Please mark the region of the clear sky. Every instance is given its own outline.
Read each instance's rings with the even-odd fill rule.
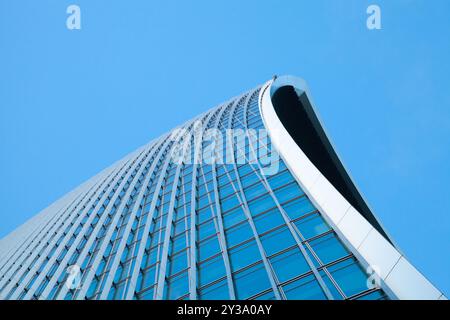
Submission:
[[[141,145],[217,104],[268,80],[275,74],[292,74],[304,78],[308,83],[322,119],[340,155],[374,211],[405,254],[429,279],[449,296],[450,288],[450,93],[450,0],[341,0],[287,1],[241,0],[165,1],[2,0],[0,8],[0,238],[79,184]],[[369,4],[379,4],[382,15],[382,30],[367,30],[366,25],[366,10]],[[67,30],[66,25],[66,9],[72,3],[81,7],[81,30]]]

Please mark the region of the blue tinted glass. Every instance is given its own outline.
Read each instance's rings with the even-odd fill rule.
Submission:
[[[344,261],[329,267],[328,268],[329,271],[342,290],[348,297],[354,295],[363,291],[368,290],[367,277],[361,268],[354,259],[348,259]]]
[[[281,214],[278,209],[279,208],[276,208],[254,218],[254,222],[257,230],[259,234],[261,234],[282,224],[284,224],[284,220]]]
[[[304,277],[289,284],[283,286],[283,290],[287,298],[287,299],[298,300],[326,300],[326,296],[316,280],[313,275],[309,275],[311,276]]]
[[[233,195],[228,198],[221,201],[222,212],[225,212],[239,205],[240,204],[239,200],[236,195]]]
[[[230,260],[231,266],[233,271],[236,271],[248,265],[257,261],[261,260],[261,256],[256,243],[254,240],[231,250],[230,253]]]
[[[269,256],[284,249],[296,244],[295,240],[287,227],[284,227],[271,232],[261,238],[262,243],[267,255]]]
[[[184,233],[175,238],[173,242],[173,251],[174,253],[186,248],[187,247],[186,242],[186,234]]]
[[[370,293],[359,298],[356,300],[386,300],[388,299],[384,293],[380,290],[377,290],[377,291]]]
[[[142,277],[142,289],[145,289],[152,286],[155,282],[155,267],[151,267],[151,268],[145,271]]]
[[[252,215],[256,215],[265,211],[275,206],[275,203],[269,194],[265,195],[265,196],[258,198],[255,200],[249,203],[249,208],[250,212]]]
[[[153,300],[154,289],[152,289],[154,288],[150,289],[139,295],[138,299],[141,300]]]
[[[309,216],[302,219],[296,222],[295,223],[295,224],[305,239],[309,239],[310,238],[321,234],[325,232],[330,230],[330,228],[319,214],[316,214]]]
[[[279,202],[282,203],[299,196],[303,194],[302,190],[299,188],[296,182],[293,183],[274,191],[275,194]]]
[[[199,265],[198,270],[198,276],[199,288],[226,275],[226,273],[222,255],[220,255],[203,263]]]
[[[117,300],[123,299],[123,296],[125,288],[125,282],[122,282],[122,283],[118,285],[115,291],[114,299]]]
[[[234,209],[228,213],[223,216],[224,227],[227,228],[228,228],[246,219],[246,217],[241,207],[237,207],[239,208]]]
[[[202,300],[222,300],[230,299],[229,294],[227,283],[225,278],[219,282],[205,288],[201,289],[199,295]]]
[[[228,247],[232,247],[246,240],[250,239],[253,235],[252,228],[251,230],[250,226],[246,220],[245,222],[233,227],[225,232],[226,234],[226,238]]]
[[[286,204],[282,205],[283,208],[291,219],[293,220],[302,216],[308,213],[312,212],[316,210],[308,198],[304,196],[300,198]]]
[[[268,181],[272,189],[272,190],[282,186],[288,183],[288,182],[292,182],[294,180],[289,171],[286,170],[268,178]]]
[[[188,274],[187,272],[183,272],[183,273],[175,277],[168,280],[167,286],[167,290],[166,294],[167,299],[176,299],[180,297],[189,292],[189,287]]]
[[[337,238],[335,234],[331,233],[310,242],[312,248],[324,265],[325,264],[329,263],[343,257],[349,254],[347,250]]]
[[[176,255],[171,257],[168,263],[168,266],[169,274],[175,274],[184,269],[187,268],[187,251],[182,251]]]
[[[228,196],[233,193],[234,193],[234,189],[232,184],[230,183],[224,186],[219,188],[219,194],[221,198],[224,198]]]
[[[199,255],[199,259],[200,261],[204,260],[209,257],[212,256],[221,251],[219,243],[217,237],[213,237],[199,244],[198,249]]]
[[[280,282],[284,282],[297,276],[310,271],[309,265],[307,263],[301,252],[298,248],[295,248],[276,256],[270,259],[270,261],[279,281]]]
[[[256,182],[260,181],[258,177],[255,173],[251,172],[251,173],[247,175],[241,179],[241,182],[244,188],[245,188],[255,183]]]
[[[267,192],[267,191],[263,184],[262,183],[258,183],[250,187],[244,189],[244,191],[247,201],[250,201],[259,196]]]
[[[206,221],[212,217],[213,217],[212,210],[211,211],[211,206],[207,206],[209,207],[204,208],[200,210],[199,209],[198,218],[198,224],[200,224]]]
[[[198,239],[201,240],[205,239],[206,238],[211,235],[216,233],[216,230],[215,223],[214,219],[209,220],[209,221],[202,224],[198,227]]]
[[[250,297],[271,287],[269,279],[266,271],[264,267],[263,263],[259,263],[259,264],[243,271],[234,275],[234,278],[236,298],[241,300],[246,299]]]
[[[256,300],[276,300],[276,298],[274,293],[271,289],[269,292],[257,297],[257,298],[254,299]]]
[[[319,273],[326,286],[331,294],[335,300],[342,300],[343,298],[343,297],[338,290],[326,273],[322,270],[318,272]]]

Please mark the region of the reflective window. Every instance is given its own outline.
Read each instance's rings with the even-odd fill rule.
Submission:
[[[218,256],[208,260],[198,266],[198,278],[199,286],[201,287],[214,281],[226,275],[225,267],[222,255],[218,255]]]
[[[275,207],[275,203],[272,198],[268,193],[267,195],[260,197],[249,203],[249,208],[250,212],[253,216],[263,212],[270,208]]]
[[[186,294],[189,293],[189,289],[188,284],[189,284],[188,277],[188,272],[184,272],[181,274],[173,277],[167,280],[166,294],[166,298],[169,299],[173,299],[171,300],[177,299]]]
[[[330,233],[314,240],[310,242],[312,248],[319,258],[323,264],[326,264],[348,255],[349,252],[347,250],[337,238],[334,233]]]
[[[283,227],[264,235],[261,239],[262,243],[267,255],[269,256],[278,252],[284,249],[296,244],[295,240],[287,227]]]
[[[199,260],[201,261],[220,252],[220,246],[217,237],[213,237],[206,240],[199,244],[198,248],[199,256]]]
[[[304,197],[302,197],[282,205],[283,208],[291,219],[293,220],[303,216],[308,213],[312,212],[316,210],[315,208],[310,201],[305,195]]]
[[[326,296],[320,286],[316,280],[313,275],[310,275],[283,286],[283,290],[287,298],[293,300],[325,300]]]
[[[226,278],[222,280],[213,284],[201,289],[199,293],[199,295],[200,299],[205,300],[223,300],[230,299],[228,286],[227,285]]]
[[[347,297],[351,296],[366,290],[369,289],[367,283],[367,276],[360,266],[356,263],[355,259],[347,259],[344,261],[339,263],[332,266],[328,267],[328,270]]]
[[[284,282],[304,273],[310,271],[309,266],[302,254],[300,250],[296,247],[286,252],[280,254],[270,259],[271,264],[278,278],[279,282]]]
[[[224,228],[228,228],[246,219],[246,217],[244,212],[241,207],[237,207],[239,208],[234,209],[223,216],[223,218]]]
[[[285,223],[285,222],[278,208],[275,208],[254,218],[254,221],[257,231],[261,234]]]
[[[266,271],[262,262],[243,271],[238,273],[233,276],[235,285],[236,298],[241,300],[246,299],[250,297],[271,287],[269,279]]]
[[[310,238],[321,234],[330,230],[330,228],[319,214],[314,214],[303,218],[295,222],[295,224],[305,239],[309,239]]]
[[[226,231],[226,236],[227,244],[230,248],[246,240],[250,239],[253,235],[252,229],[247,221],[244,221],[244,222],[237,225],[231,228]]]
[[[259,251],[255,239],[231,250],[230,251],[230,260],[231,266],[233,271],[236,271],[248,265],[257,261],[261,260],[261,256]]]

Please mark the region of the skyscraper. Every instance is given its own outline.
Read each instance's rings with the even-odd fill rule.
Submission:
[[[103,171],[44,210],[0,242],[0,298],[5,299],[445,299],[444,295],[429,282],[400,252],[367,205],[334,150],[317,116],[305,83],[298,78],[283,76],[274,79],[203,114],[144,146]]]

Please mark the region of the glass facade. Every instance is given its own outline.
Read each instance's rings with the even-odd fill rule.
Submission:
[[[355,257],[346,247],[305,193],[282,159],[275,156],[269,136],[251,136],[265,129],[258,103],[260,87],[205,113],[176,130],[152,142],[105,171],[58,209],[52,211],[34,225],[14,249],[0,255],[0,294],[3,299],[130,299],[143,300],[166,299],[388,299],[381,289],[372,287],[365,271]],[[229,135],[230,129],[244,132],[244,145]],[[208,128],[221,137],[229,137],[225,141],[205,136]],[[264,174],[268,166],[275,167],[277,172]],[[228,157],[231,161],[218,161],[218,154]],[[180,161],[173,161],[175,153],[181,155]],[[261,161],[270,157],[277,159],[269,163]]]

